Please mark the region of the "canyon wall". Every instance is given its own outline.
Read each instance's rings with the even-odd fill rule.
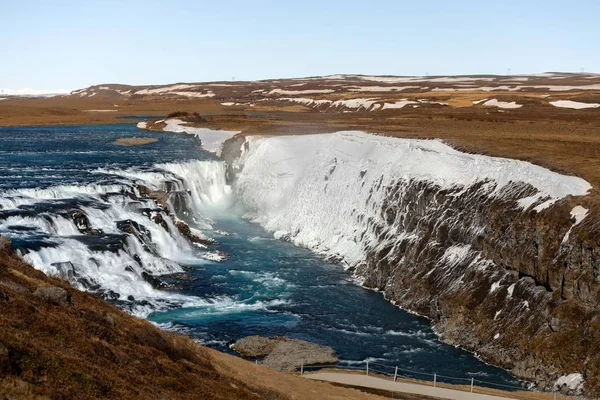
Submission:
[[[580,178],[561,175],[526,162],[461,153],[440,142],[389,138],[357,132],[340,132],[336,134],[270,137],[235,137],[224,144],[223,155],[235,193],[245,212],[245,217],[262,225],[277,237],[314,250],[328,258],[342,261],[362,285],[382,292],[392,303],[430,318],[444,341],[472,350],[487,361],[509,369],[518,377],[535,382],[539,389],[552,389],[596,395],[600,393],[600,338],[598,264],[600,249],[597,217],[599,210],[589,184]]]

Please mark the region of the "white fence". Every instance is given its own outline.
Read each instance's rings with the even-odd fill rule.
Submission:
[[[366,375],[373,374],[383,375],[392,378],[395,383],[399,378],[420,381],[428,382],[437,388],[441,383],[446,387],[449,385],[453,385],[452,389],[472,392],[481,392],[483,388],[494,389],[511,392],[519,392],[519,398],[544,399],[556,399],[560,398],[564,399],[571,398],[556,392],[542,392],[534,390],[530,387],[525,385],[511,385],[503,384],[481,380],[473,377],[457,377],[442,375],[435,373],[430,373],[377,363],[367,360],[364,365],[358,366],[354,366],[341,364],[323,365],[314,365],[306,366],[302,364],[299,371],[302,374],[309,370],[330,369],[365,371]]]

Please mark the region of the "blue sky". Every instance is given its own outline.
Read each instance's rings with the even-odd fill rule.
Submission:
[[[269,1],[113,0],[95,1],[0,0],[0,88],[73,89],[101,83],[156,84],[186,81],[239,80],[349,73],[406,75],[487,74],[505,74],[510,67],[513,74],[553,71],[579,72],[582,67],[588,72],[600,72],[600,0],[585,0],[574,2],[548,0],[460,1],[364,1],[338,0]]]

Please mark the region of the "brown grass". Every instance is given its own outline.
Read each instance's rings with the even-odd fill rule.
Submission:
[[[67,399],[269,399],[275,400],[324,398],[325,399],[369,399],[374,397],[363,393],[272,371],[237,358],[204,348],[186,337],[162,331],[146,321],[128,315],[92,295],[72,289],[63,281],[48,277],[21,261],[10,250],[2,249],[0,253],[0,394],[2,399],[36,398]],[[38,286],[58,286],[71,293],[73,305],[67,306],[48,303],[32,294]]]

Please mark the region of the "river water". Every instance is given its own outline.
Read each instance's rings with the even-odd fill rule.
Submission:
[[[275,239],[261,228],[238,217],[235,194],[225,183],[223,163],[201,149],[193,136],[144,131],[143,136],[158,138],[158,142],[140,147],[122,147],[112,143],[119,137],[141,135],[134,125],[104,125],[96,126],[0,128],[0,234],[9,236],[22,256],[38,269],[70,280],[73,285],[96,294],[134,314],[148,319],[165,329],[183,332],[209,346],[226,352],[230,342],[248,335],[282,335],[316,342],[333,347],[345,366],[361,367],[369,360],[372,369],[391,370],[383,365],[417,371],[407,375],[431,379],[420,372],[513,385],[518,382],[505,371],[485,364],[469,353],[438,341],[428,320],[398,309],[383,299],[382,295],[357,286],[342,266],[322,260],[309,251]],[[166,200],[177,217],[218,242],[207,248],[192,245],[176,229],[164,211],[153,200],[140,194],[138,183],[154,190],[169,190],[173,195]],[[154,218],[161,214],[167,222],[161,226]],[[229,257],[221,262],[211,261],[224,253]],[[147,276],[153,276],[166,284],[161,286]],[[466,381],[441,378],[449,382],[462,383]]]

